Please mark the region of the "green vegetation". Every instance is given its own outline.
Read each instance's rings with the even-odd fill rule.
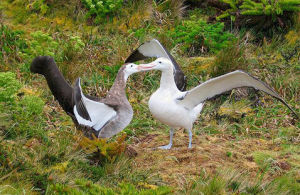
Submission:
[[[79,180],[75,182],[76,187],[68,186],[59,184],[51,186],[48,192],[50,194],[93,194],[91,195],[103,194],[107,195],[114,194],[118,194],[147,195],[151,195],[149,194],[157,195],[161,195],[170,194],[171,192],[170,188],[164,187],[159,187],[155,189],[144,189],[140,190],[135,187],[134,185],[130,184],[123,183],[119,184],[117,189],[115,190],[114,190],[110,188],[101,187],[90,182],[85,180]]]
[[[234,1],[234,0],[223,0],[221,1],[230,5],[231,9],[226,10],[222,15],[218,16],[218,20],[226,17],[230,17],[234,22],[235,18],[235,15],[231,15],[235,12],[240,11],[242,15],[263,15],[272,16],[273,19],[277,18],[276,17],[284,14],[284,12],[296,12],[300,11],[299,4],[299,2],[294,0],[282,0],[276,1],[274,0],[270,1],[260,0],[256,2],[251,0]]]
[[[226,44],[225,48],[218,53],[215,58],[211,67],[211,72],[212,76],[219,76],[228,72],[235,71],[233,70],[241,69],[247,71],[247,59],[245,55],[245,45],[240,44],[237,42],[232,42],[228,44]]]
[[[37,12],[42,14],[42,15],[46,14],[49,8],[45,0],[31,0],[33,1],[27,0],[28,4],[27,3],[26,9],[33,12]]]
[[[15,60],[19,59],[20,51],[23,51],[27,46],[26,41],[21,36],[25,33],[23,31],[19,30],[14,31],[12,30],[8,27],[6,25],[0,24],[0,33],[3,38],[0,39],[0,60],[1,64],[0,65],[1,69],[6,70],[9,68],[4,65],[10,63]]]
[[[19,89],[21,86],[21,85],[17,79],[15,78],[15,74],[11,72],[4,72],[0,74],[0,101],[3,102],[10,102],[14,101],[16,93]]]
[[[227,46],[231,41],[235,40],[234,35],[228,32],[224,32],[224,23],[207,24],[203,19],[197,19],[193,17],[192,20],[185,20],[181,23],[176,26],[174,30],[170,32],[170,36],[174,39],[175,44],[181,43],[184,50],[192,55],[209,52],[216,53]]]
[[[91,17],[95,16],[95,23],[99,23],[101,20],[103,18],[110,15],[115,13],[121,10],[122,4],[123,4],[123,0],[82,0],[82,2],[88,10],[86,17]]]
[[[220,20],[228,18],[234,26],[235,28],[246,27],[250,27],[254,28],[256,32],[262,33],[264,35],[268,35],[273,36],[270,30],[274,29],[278,32],[289,28],[293,22],[293,13],[296,13],[300,11],[300,2],[296,0],[269,0],[271,1],[263,0],[219,0],[223,3],[228,4],[229,8],[223,11],[221,15],[217,16],[217,20]],[[268,30],[268,28],[272,28]]]
[[[134,111],[134,117],[130,125],[122,133],[108,140],[100,139],[89,140],[78,130],[53,97],[44,78],[29,72],[29,66],[33,58],[39,55],[52,55],[69,83],[73,83],[78,76],[82,78],[85,93],[103,97],[112,85],[119,68],[131,51],[144,41],[157,38],[166,46],[181,66],[188,79],[188,89],[213,77],[238,69],[245,70],[269,84],[299,113],[300,92],[299,83],[300,32],[298,6],[296,1],[223,1],[231,5],[225,9],[221,16],[222,23],[214,20],[219,12],[210,4],[206,4],[204,8],[194,6],[201,1],[177,1],[173,0],[155,1],[102,1],[4,0],[0,0],[0,189],[0,194],[200,194],[298,194],[300,188],[299,121],[295,120],[288,109],[280,102],[262,93],[251,90],[235,90],[205,103],[204,109],[194,127],[193,149],[187,152],[187,133],[179,129],[174,136],[174,149],[169,151],[156,150],[152,148],[168,143],[167,127],[156,120],[150,114],[147,103],[149,97],[159,85],[159,72],[151,72],[134,75],[129,79],[126,90]],[[249,22],[256,17],[263,22],[259,32]],[[273,28],[282,29],[269,35],[267,31]],[[285,25],[277,25],[281,20]]]

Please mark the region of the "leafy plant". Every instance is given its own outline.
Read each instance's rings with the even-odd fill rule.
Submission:
[[[123,0],[81,0],[81,1],[85,6],[88,10],[87,17],[95,17],[95,23],[99,23],[100,22],[102,18],[115,14],[122,6],[123,2]]]
[[[84,137],[83,139],[80,143],[80,145],[84,150],[86,153],[91,155],[94,160],[98,162],[103,163],[104,160],[109,160],[107,161],[113,162],[116,158],[118,156],[124,152],[126,147],[125,138],[126,138],[126,134],[122,134],[124,135],[118,137],[115,141],[111,142],[107,142],[107,140],[105,139],[96,138],[93,134],[94,137],[92,141],[91,139]]]
[[[239,7],[242,9],[241,14],[244,15],[268,15],[272,16],[272,19],[275,20],[277,15],[283,15],[284,13],[289,11],[296,12],[300,11],[300,2],[296,0],[271,0],[269,1],[265,0],[261,0],[257,2],[252,0],[243,0],[243,4]]]
[[[205,20],[193,18],[192,20],[186,20],[176,26],[174,30],[169,31],[170,36],[173,38],[176,44],[181,44],[184,50],[189,52],[192,56],[201,53],[207,53],[205,52],[215,53],[220,50],[226,47],[228,43],[235,39],[234,35],[228,32],[224,31],[224,24],[218,22],[214,24],[207,24]]]
[[[49,8],[46,2],[48,0],[27,0],[28,2],[27,6],[26,7],[27,10],[38,12],[44,15],[45,14],[46,14],[49,9]]]
[[[32,60],[34,58],[37,56],[51,56],[55,58],[57,60],[61,60],[61,54],[60,56],[58,52],[57,54],[59,43],[53,39],[50,35],[41,31],[37,31],[30,34],[32,38],[28,40],[28,48],[24,49],[21,53],[21,55],[25,60],[25,64],[22,68],[22,71],[26,72],[29,71],[29,67]]]
[[[236,28],[246,26],[255,27],[256,30],[262,31],[267,30],[271,26],[277,25],[282,28],[288,26],[292,21],[292,13],[299,12],[300,10],[300,6],[299,8],[300,2],[297,0],[269,0],[271,1],[263,0],[219,0],[222,2],[227,4],[231,7],[223,11],[223,13],[217,17],[217,21],[223,19],[230,18],[231,24],[233,23]]]
[[[41,31],[37,31],[30,34],[32,38],[28,43],[29,45],[28,50],[27,48],[24,52],[25,57],[27,58],[31,58],[34,56],[42,55],[53,56],[53,57],[56,56],[56,50],[58,49],[59,43],[53,39],[50,35]]]
[[[81,52],[85,46],[84,42],[83,42],[79,36],[70,36],[69,41],[70,45],[72,45],[72,46],[76,52]]]
[[[70,61],[75,58],[78,54],[82,52],[85,46],[85,44],[79,36],[74,36],[70,35],[68,36],[60,41],[59,41],[62,52],[60,54],[62,59],[61,60],[65,59],[68,61]]]
[[[85,45],[79,36],[68,35],[59,40],[59,38],[55,39],[47,33],[40,31],[35,32],[31,33],[31,37],[28,41],[28,48],[23,50],[22,55],[25,60],[25,65],[23,68],[23,72],[29,71],[29,66],[33,58],[37,56],[53,56],[56,61],[61,62],[65,60],[70,61],[76,56],[83,51]],[[62,72],[67,76],[69,71],[70,73],[73,72],[69,70],[70,66],[64,66]]]
[[[21,84],[20,83],[16,78],[16,77],[15,73],[9,72],[0,72],[0,102],[5,102],[9,101],[10,102],[14,100],[16,96],[17,91],[21,88]]]
[[[0,37],[1,35],[0,44],[0,61],[11,61],[11,59],[17,59],[19,58],[18,53],[27,47],[26,41],[22,38],[22,36],[24,33],[23,31],[19,30],[14,31],[9,28],[8,26],[1,24],[0,25]],[[1,68],[1,64],[0,66]]]

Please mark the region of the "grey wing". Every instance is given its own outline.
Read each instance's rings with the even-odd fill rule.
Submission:
[[[184,74],[174,58],[168,51],[158,40],[154,39],[150,41],[146,42],[141,45],[135,50],[134,50],[126,60],[125,62],[128,63],[134,62],[152,57],[159,58],[159,57],[163,57],[167,58],[172,61],[172,62],[174,66],[174,76],[175,82],[179,90],[185,90],[186,86],[186,78]]]
[[[101,102],[95,101],[86,97],[82,92],[82,90],[80,84],[80,78],[78,78],[76,82],[76,84],[74,88],[74,97],[75,105],[73,109],[75,117],[76,117],[78,123],[92,128],[97,131],[101,130],[102,127],[109,121],[117,115],[116,111],[110,106],[106,104]]]
[[[295,115],[298,119],[298,115],[276,92],[265,83],[245,72],[240,70],[236,70],[238,71],[231,72],[221,76],[211,79],[203,83],[189,91],[187,93],[183,99],[178,101],[181,104],[187,108],[191,109],[208,99],[209,99],[215,96],[239,87],[252,87],[258,90],[264,91],[266,93],[274,97],[280,101],[290,109]]]

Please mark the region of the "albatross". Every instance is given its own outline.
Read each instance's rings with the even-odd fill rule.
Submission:
[[[123,64],[119,70],[113,85],[107,93],[106,97],[100,99],[100,98],[83,94],[80,83],[80,78],[77,79],[74,87],[70,86],[59,70],[53,58],[48,56],[39,56],[34,59],[30,68],[31,72],[40,74],[44,76],[53,95],[67,114],[71,117],[76,125],[80,129],[82,129],[87,137],[92,138],[93,133],[96,137],[109,138],[123,130],[130,122],[133,116],[133,111],[131,106],[127,99],[125,89],[127,80],[130,75],[139,71],[138,66],[132,63]]]
[[[159,70],[163,73],[161,75],[160,86],[150,97],[148,104],[150,111],[154,117],[163,123],[170,126],[170,137],[169,144],[158,148],[163,149],[170,149],[172,146],[172,142],[174,129],[181,128],[187,129],[189,134],[189,139],[188,148],[192,148],[192,130],[193,124],[199,115],[203,107],[203,102],[208,99],[212,98],[215,96],[239,87],[252,87],[258,90],[260,90],[276,98],[289,108],[295,115],[298,118],[297,114],[277,93],[266,84],[258,79],[243,71],[237,70],[209,80],[188,91],[180,91],[176,86],[173,75],[173,70],[174,66],[170,60],[166,58],[159,58],[150,63],[139,65],[141,69],[145,71],[150,70]]]
[[[180,91],[184,91],[186,88],[186,77],[178,64],[174,58],[168,51],[158,40],[154,39],[151,40],[142,44],[130,54],[130,55],[125,61],[125,63],[132,63],[140,60],[144,60],[148,58],[155,57],[155,58],[164,57],[170,60],[174,67],[173,71],[175,83],[178,88]]]

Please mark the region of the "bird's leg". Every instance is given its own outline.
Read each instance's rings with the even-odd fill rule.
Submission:
[[[157,147],[160,149],[167,149],[165,150],[171,149],[172,145],[172,142],[174,130],[173,128],[170,128],[170,140],[168,145]]]
[[[189,131],[189,142],[188,149],[191,149],[192,147],[192,133],[191,129],[187,130]]]

